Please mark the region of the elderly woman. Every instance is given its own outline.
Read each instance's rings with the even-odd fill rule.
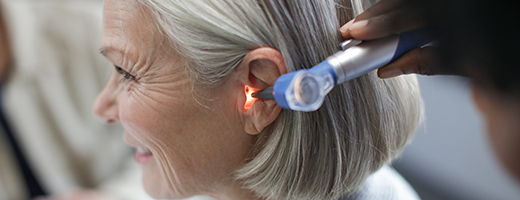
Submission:
[[[341,38],[339,27],[363,9],[361,4],[351,5],[350,1],[330,0],[295,1],[273,0],[105,0],[103,44],[102,52],[114,65],[115,69],[108,84],[96,102],[95,111],[109,123],[120,122],[125,127],[127,144],[138,148],[134,159],[142,165],[144,187],[150,195],[157,198],[184,198],[199,194],[212,196],[219,199],[390,199],[416,198],[405,182],[391,168],[383,166],[397,156],[416,130],[422,115],[422,105],[416,79],[412,75],[382,81],[373,74],[366,75],[335,88],[318,111],[309,113],[283,110],[272,100],[248,100],[246,90],[270,87],[281,74],[315,65],[336,51]]]

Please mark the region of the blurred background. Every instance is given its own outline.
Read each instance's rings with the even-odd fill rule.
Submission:
[[[413,141],[405,150],[402,156],[393,163],[394,167],[405,177],[424,200],[511,200],[520,199],[520,185],[511,178],[500,165],[494,155],[487,139],[485,124],[473,104],[469,82],[462,78],[446,76],[442,77],[435,77],[419,76],[425,107],[425,123],[419,128]]]

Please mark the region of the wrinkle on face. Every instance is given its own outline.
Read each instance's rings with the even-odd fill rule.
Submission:
[[[146,190],[155,198],[185,198],[193,195],[215,193],[230,185],[234,181],[232,174],[246,159],[256,138],[244,133],[241,116],[237,109],[237,98],[234,92],[235,88],[242,89],[242,85],[232,78],[214,91],[199,90],[214,98],[207,100],[202,98],[196,99],[192,81],[186,69],[187,61],[167,43],[155,25],[146,19],[152,18],[150,13],[135,0],[105,0],[105,15],[103,39],[103,48],[108,59],[113,63],[136,77],[136,81],[119,82],[121,75],[113,72],[107,88],[107,98],[112,98],[118,111],[118,117],[126,131],[126,136],[140,145],[144,145],[152,152],[154,157],[152,161],[143,165],[143,179]]]

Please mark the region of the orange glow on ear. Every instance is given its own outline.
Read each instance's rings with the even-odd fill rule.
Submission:
[[[254,102],[256,101],[256,98],[252,97],[252,93],[256,92],[256,90],[251,87],[250,87],[246,85],[244,88],[244,89],[246,96],[246,101],[244,107],[245,110],[249,110]]]

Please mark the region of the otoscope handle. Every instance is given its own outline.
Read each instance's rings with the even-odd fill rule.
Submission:
[[[282,108],[303,111],[314,111],[320,108],[325,97],[332,89],[335,86],[370,72],[387,64],[403,55],[411,50],[425,45],[433,41],[433,38],[429,37],[425,28],[422,28],[374,40],[358,41],[350,40],[352,45],[342,51],[340,51],[329,57],[324,61],[310,69],[303,69],[280,76],[275,83],[272,91],[263,91],[253,96],[257,97],[270,98],[271,94],[275,100]]]
[[[423,46],[433,41],[432,37],[428,33],[426,29],[427,28],[419,28],[421,29],[417,29],[405,32],[399,34],[399,40],[397,48],[395,53],[391,61],[393,61],[400,57],[406,53],[416,48],[422,47]]]
[[[393,61],[411,50],[425,45],[433,41],[432,37],[429,37],[429,33],[424,28],[419,29],[392,35],[383,38],[372,40],[367,40],[356,46],[351,47],[343,51],[340,51],[326,59],[334,71],[337,78],[336,85],[351,80],[385,65]]]

